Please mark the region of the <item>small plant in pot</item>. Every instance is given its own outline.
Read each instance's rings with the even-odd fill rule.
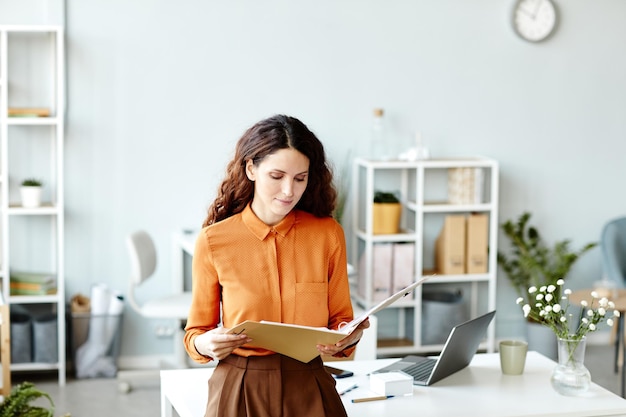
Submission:
[[[22,181],[20,189],[22,204],[23,207],[27,208],[38,207],[41,205],[42,181],[34,178],[29,178]]]
[[[373,234],[392,234],[399,233],[400,229],[400,221],[402,209],[402,206],[396,194],[391,192],[379,191],[375,191],[373,205]]]

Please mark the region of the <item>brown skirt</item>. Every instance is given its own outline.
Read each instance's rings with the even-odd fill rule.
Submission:
[[[320,356],[307,363],[303,363],[285,356],[276,354],[268,356],[246,358],[232,354],[219,362],[208,383],[208,402],[205,417],[347,417],[346,411],[336,390],[334,378],[324,370]]]

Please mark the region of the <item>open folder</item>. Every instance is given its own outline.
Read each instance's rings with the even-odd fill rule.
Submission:
[[[337,330],[331,330],[326,328],[314,327],[266,321],[245,321],[229,330],[229,334],[244,334],[253,339],[249,346],[259,347],[273,351],[306,363],[310,361],[320,354],[315,345],[322,344],[327,345],[336,343],[349,335],[364,321],[371,315],[383,309],[409,294],[430,277],[424,277],[384,300],[350,322],[342,326]]]

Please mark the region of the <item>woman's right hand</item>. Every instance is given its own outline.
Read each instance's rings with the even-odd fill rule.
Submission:
[[[247,337],[245,334],[227,334],[230,329],[219,327],[194,337],[194,346],[199,354],[210,357],[215,360],[219,360],[223,359],[232,353],[234,349],[252,341],[252,339]]]

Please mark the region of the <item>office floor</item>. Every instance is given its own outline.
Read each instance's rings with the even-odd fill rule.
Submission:
[[[52,375],[32,374],[14,374],[14,383],[25,380],[35,383],[36,387],[49,393],[55,403],[55,417],[60,417],[68,413],[73,417],[108,417],[112,416],[121,417],[141,417],[148,416],[152,417],[160,415],[160,394],[157,381],[153,381],[147,386],[137,387],[127,394],[119,393],[116,379],[84,379],[78,380],[68,376],[67,385],[62,388],[57,385],[56,374]],[[620,387],[620,375],[613,372],[613,347],[604,345],[588,345],[586,355],[586,365],[591,373],[593,382],[619,395]]]

